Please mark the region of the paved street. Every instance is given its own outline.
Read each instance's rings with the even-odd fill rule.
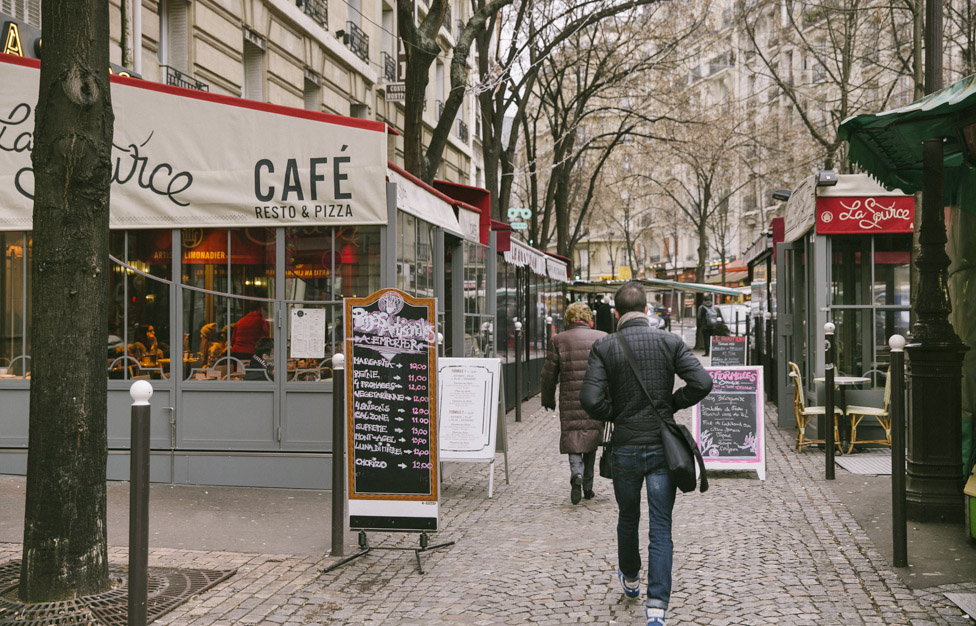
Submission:
[[[566,458],[558,453],[558,422],[555,414],[541,409],[536,398],[525,405],[521,424],[508,414],[511,484],[505,484],[503,468],[496,468],[495,496],[488,500],[485,465],[452,465],[443,482],[441,530],[433,541],[456,540],[455,546],[424,554],[425,575],[418,574],[413,551],[375,551],[326,575],[320,571],[338,559],[316,554],[271,554],[151,547],[150,566],[239,568],[236,576],[157,620],[156,624],[207,626],[258,624],[643,624],[642,601],[625,600],[615,581],[615,508],[609,481],[597,478],[595,499],[571,506]],[[774,416],[767,415],[768,478],[763,484],[752,473],[711,473],[709,493],[679,494],[675,514],[675,577],[668,625],[844,625],[871,624],[960,625],[972,622],[942,595],[944,591],[976,591],[976,582],[910,590],[889,567],[869,537],[822,479],[822,454],[796,454],[789,445],[794,433],[776,429]],[[374,534],[373,545],[417,546],[416,536]],[[20,557],[18,543],[0,543],[0,559]],[[117,545],[109,550],[113,563],[126,563],[126,548]],[[279,529],[271,523],[263,529],[272,537]],[[328,519],[321,519],[322,534],[328,535]],[[690,410],[678,418],[690,420]]]

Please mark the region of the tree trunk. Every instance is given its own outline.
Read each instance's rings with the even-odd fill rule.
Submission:
[[[113,122],[109,83],[109,3],[90,0],[52,1],[42,4],[45,39],[32,155],[35,183],[31,277],[32,287],[30,423],[24,541],[19,596],[25,602],[56,601],[104,591],[109,588],[106,531],[107,391],[106,362],[110,162]]]

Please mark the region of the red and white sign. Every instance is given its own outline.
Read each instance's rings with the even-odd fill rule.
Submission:
[[[858,234],[909,233],[913,232],[914,212],[914,196],[827,197],[821,196],[816,198],[816,229],[818,234]]]

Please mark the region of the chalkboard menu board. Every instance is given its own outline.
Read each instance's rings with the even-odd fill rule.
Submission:
[[[710,364],[714,367],[719,366],[739,366],[747,364],[746,337],[730,336],[711,336],[710,350],[711,358]]]
[[[405,530],[436,530],[438,505],[436,391],[436,299],[414,298],[396,289],[384,289],[362,299],[345,299],[345,340],[347,359],[347,430],[350,527],[354,529]]]
[[[710,394],[695,407],[694,424],[695,436],[707,468],[735,470],[740,469],[757,471],[761,480],[765,478],[764,401],[762,381],[762,368],[757,366],[706,367],[713,382],[713,388]]]

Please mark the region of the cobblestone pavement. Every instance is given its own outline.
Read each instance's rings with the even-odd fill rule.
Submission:
[[[326,575],[320,571],[338,559],[314,555],[278,555],[151,549],[150,566],[238,568],[238,575],[155,621],[156,625],[223,626],[238,624],[400,624],[643,624],[642,600],[625,600],[616,583],[615,506],[609,481],[597,477],[595,499],[574,506],[569,502],[568,462],[558,451],[558,420],[555,414],[541,409],[536,398],[525,405],[521,424],[508,415],[511,483],[505,484],[503,467],[497,468],[494,497],[488,500],[485,465],[454,465],[442,483],[442,530],[432,541],[454,540],[456,545],[422,555],[426,575],[419,574],[413,552],[375,551]],[[971,621],[942,594],[947,591],[976,592],[976,583],[910,591],[891,570],[849,512],[824,485],[818,455],[796,455],[790,448],[792,433],[778,430],[772,406],[767,405],[767,481],[759,481],[754,473],[711,472],[708,493],[679,494],[674,514],[674,589],[668,617],[669,626],[910,624],[914,626],[970,625]],[[416,547],[417,536],[371,534],[372,545]],[[18,544],[0,544],[0,559],[20,557]],[[112,548],[112,562],[126,563],[126,549]],[[691,411],[684,411],[678,419],[689,423]]]

